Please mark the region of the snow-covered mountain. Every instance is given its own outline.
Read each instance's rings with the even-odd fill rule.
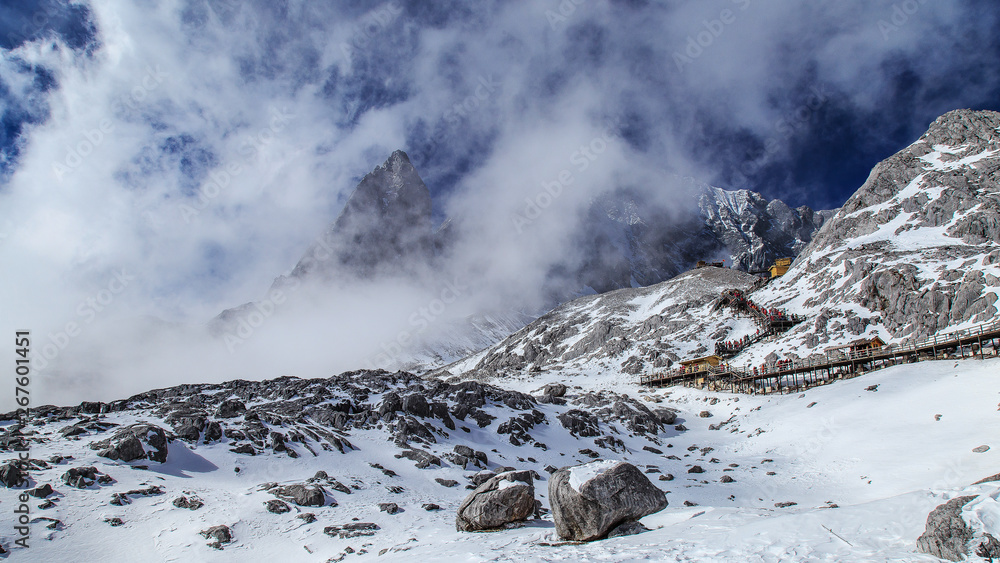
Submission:
[[[813,321],[798,326],[773,346],[785,355],[804,357],[847,339],[876,334],[891,343],[990,321],[996,317],[1000,282],[1000,112],[957,110],[938,118],[918,141],[877,165],[864,185],[857,191],[802,252],[784,277],[756,293],[754,299],[767,305],[785,307],[794,312],[808,315]],[[761,347],[753,357],[769,352]]]
[[[715,342],[755,334],[754,323],[713,306],[724,289],[751,290],[754,302],[808,318],[788,332],[754,345],[732,360],[734,365],[754,365],[779,358],[805,357],[865,336],[880,336],[888,343],[990,321],[996,316],[1000,275],[1000,113],[956,111],[939,118],[919,141],[876,166],[867,182],[815,236],[785,275],[757,289],[754,278],[736,271],[713,268],[695,269],[663,283],[640,289],[626,289],[583,298],[560,306],[493,347],[446,368],[448,372],[485,378],[536,377],[538,371],[589,374],[610,370],[626,381],[676,361],[710,353]],[[754,213],[750,195],[716,191],[721,205],[711,213],[732,225],[735,212]],[[767,207],[787,216],[773,201]]]

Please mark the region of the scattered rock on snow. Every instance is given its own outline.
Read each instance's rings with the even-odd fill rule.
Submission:
[[[352,523],[334,526],[329,526],[323,529],[325,534],[332,537],[338,537],[341,539],[346,539],[356,537],[363,537],[375,535],[376,531],[380,529],[378,525],[374,523],[362,522],[352,522]]]
[[[279,498],[293,503],[299,506],[311,506],[320,507],[326,504],[324,491],[320,486],[312,485],[293,484],[284,486],[274,486],[267,489],[270,493]]]
[[[225,525],[216,525],[200,532],[201,535],[207,539],[211,538],[213,540],[208,545],[216,549],[222,549],[222,544],[229,543],[233,541],[232,533],[229,527]]]
[[[44,498],[50,495],[54,492],[52,486],[46,483],[46,484],[37,487],[28,491],[28,494],[34,497],[39,498]]]
[[[172,501],[173,505],[178,508],[182,508],[192,510],[196,510],[204,505],[203,501],[194,496],[191,497],[181,496]]]
[[[266,502],[265,505],[268,512],[275,514],[283,514],[292,511],[288,504],[281,500],[273,499]]]
[[[90,466],[88,467],[71,468],[61,476],[61,480],[68,486],[76,488],[85,488],[91,486],[97,478],[97,471],[95,467]]]

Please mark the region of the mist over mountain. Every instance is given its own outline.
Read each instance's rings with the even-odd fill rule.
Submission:
[[[496,1],[476,4],[393,1],[380,4],[206,0],[170,0],[150,4],[52,1],[6,3],[0,13],[0,263],[5,265],[2,309],[10,330],[33,326],[48,353],[37,381],[51,397],[145,388],[150,381],[168,383],[285,373],[313,376],[359,367],[430,330],[486,312],[505,312],[523,321],[568,298],[588,292],[656,283],[684,271],[694,260],[732,257],[743,269],[757,269],[774,255],[797,253],[824,216],[805,211],[837,208],[862,182],[873,164],[917,137],[934,118],[955,107],[993,108],[998,97],[996,11],[987,2],[924,3],[902,23],[891,2],[810,3],[710,2],[653,3],[594,0],[568,6]],[[342,213],[357,185],[396,150],[404,150],[430,195],[430,218],[400,239],[382,240],[374,258],[341,247],[335,260],[378,275],[363,283],[346,282],[339,292],[311,291],[311,279],[272,300],[274,278],[291,273]],[[225,310],[256,301],[264,311],[228,343],[208,338],[203,323]],[[375,242],[382,234],[345,217],[340,232]],[[762,199],[704,195],[693,184],[760,193]],[[436,261],[402,259],[421,255],[429,244]],[[278,316],[302,318],[279,328]],[[707,231],[697,215],[714,216]]]

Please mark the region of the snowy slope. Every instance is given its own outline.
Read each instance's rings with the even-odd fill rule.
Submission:
[[[443,376],[454,375],[506,382],[520,378],[530,380],[550,378],[557,374],[612,373],[621,381],[635,382],[637,374],[669,366],[678,360],[710,353],[716,341],[751,333],[755,330],[751,319],[735,317],[727,311],[712,311],[722,291],[734,288],[749,290],[760,282],[759,278],[731,269],[707,267],[690,271],[665,282],[644,288],[626,289],[585,297],[563,304],[489,349],[446,367],[435,374]]]
[[[800,396],[746,397],[681,389],[629,394],[648,406],[676,408],[687,432],[667,426],[652,435],[629,430],[625,422],[601,419],[601,428],[622,440],[625,450],[612,451],[568,434],[556,417],[570,408],[601,409],[578,405],[533,404],[546,420],[530,430],[533,441],[547,443],[547,450],[528,442],[516,447],[497,427],[510,416],[526,413],[503,404],[517,396],[501,390],[489,391],[483,410],[499,417],[485,427],[458,421],[459,429],[451,432],[431,417],[415,417],[435,429],[435,442],[419,446],[442,456],[460,444],[488,453],[490,468],[509,465],[539,472],[536,495],[547,507],[545,465],[563,466],[589,460],[577,450],[591,447],[607,459],[625,459],[651,470],[647,475],[668,493],[670,507],[643,520],[652,532],[573,546],[555,539],[550,516],[528,521],[522,528],[490,533],[459,533],[454,528],[455,509],[469,490],[439,485],[434,478],[453,479],[464,485],[475,468],[467,471],[445,459],[442,465],[418,470],[410,460],[398,459],[391,423],[352,423],[337,433],[356,447],[341,454],[310,439],[288,443],[298,458],[263,447],[253,456],[232,453],[230,437],[209,444],[172,441],[167,462],[118,463],[98,456],[86,445],[111,433],[92,431],[76,439],[60,437],[59,429],[82,421],[79,414],[56,412],[33,425],[32,458],[45,459],[57,454],[76,458],[31,473],[32,484],[51,483],[55,507],[39,510],[40,499],[31,499],[32,514],[60,521],[51,531],[43,520],[33,525],[31,547],[11,554],[16,561],[237,561],[241,560],[518,561],[642,560],[729,561],[935,561],[914,551],[928,511],[955,495],[999,491],[998,484],[969,485],[995,472],[1000,460],[994,437],[1000,434],[998,359],[934,362],[894,367],[868,376],[809,390]],[[246,406],[262,414],[269,430],[287,433],[304,425],[322,426],[313,415],[275,418],[285,404],[321,394],[319,405],[348,401],[376,412],[390,390],[433,389],[404,376],[369,376],[369,396],[343,378],[304,383],[291,378],[256,384],[234,382],[225,386],[191,386],[149,394],[125,405],[125,410],[81,418],[122,424],[143,420],[169,427],[164,417],[182,405],[210,404],[247,390],[261,394]],[[264,503],[276,497],[260,489],[263,482],[302,482],[321,469],[353,490],[349,494],[327,489],[339,506],[295,507],[285,515],[266,512]],[[114,483],[73,490],[58,479],[68,468],[91,465],[114,478]],[[342,539],[325,535],[324,527],[352,522],[354,518],[380,526],[373,536]],[[216,551],[197,532],[221,523],[231,527],[235,540]],[[113,494],[152,485],[163,487],[162,496],[129,495],[131,504],[109,506]],[[175,507],[171,501],[181,495],[199,497],[206,505],[196,510]],[[9,517],[0,522],[0,544],[11,549],[12,525]],[[0,504],[12,508],[17,490],[0,488]],[[395,502],[404,510],[392,515],[380,511],[377,503]],[[242,429],[244,416],[219,420],[229,429]],[[584,397],[585,389],[575,389],[567,396],[571,403]],[[308,511],[318,518],[311,524],[297,517]],[[103,520],[115,516],[125,523],[113,528]],[[443,510],[425,512],[424,503],[437,503]],[[983,454],[971,451],[979,445],[995,446]],[[693,464],[704,468],[704,473],[686,473]],[[392,477],[371,464],[393,470]]]

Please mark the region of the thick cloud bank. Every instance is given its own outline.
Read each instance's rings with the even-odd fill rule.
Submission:
[[[531,2],[348,2],[197,0],[46,0],[0,6],[0,305],[2,330],[33,329],[39,358],[37,403],[111,397],[173,382],[320,374],[359,367],[403,333],[422,332],[425,324],[509,306],[538,306],[558,264],[587,259],[573,254],[572,237],[593,197],[615,187],[639,190],[655,201],[671,202],[679,177],[694,177],[723,188],[752,188],[795,205],[836,207],[858,186],[874,163],[917,137],[934,117],[954,107],[1000,108],[998,13],[993,2],[826,2],[578,0]],[[284,322],[263,323],[235,349],[208,336],[203,323],[223,309],[266,296],[273,277],[289,270],[337,214],[361,177],[399,148],[406,150],[434,196],[436,221],[449,217],[462,235],[441,275],[428,280],[391,279],[312,293],[283,308]],[[448,294],[442,279],[466,288],[434,316],[419,314]]]

